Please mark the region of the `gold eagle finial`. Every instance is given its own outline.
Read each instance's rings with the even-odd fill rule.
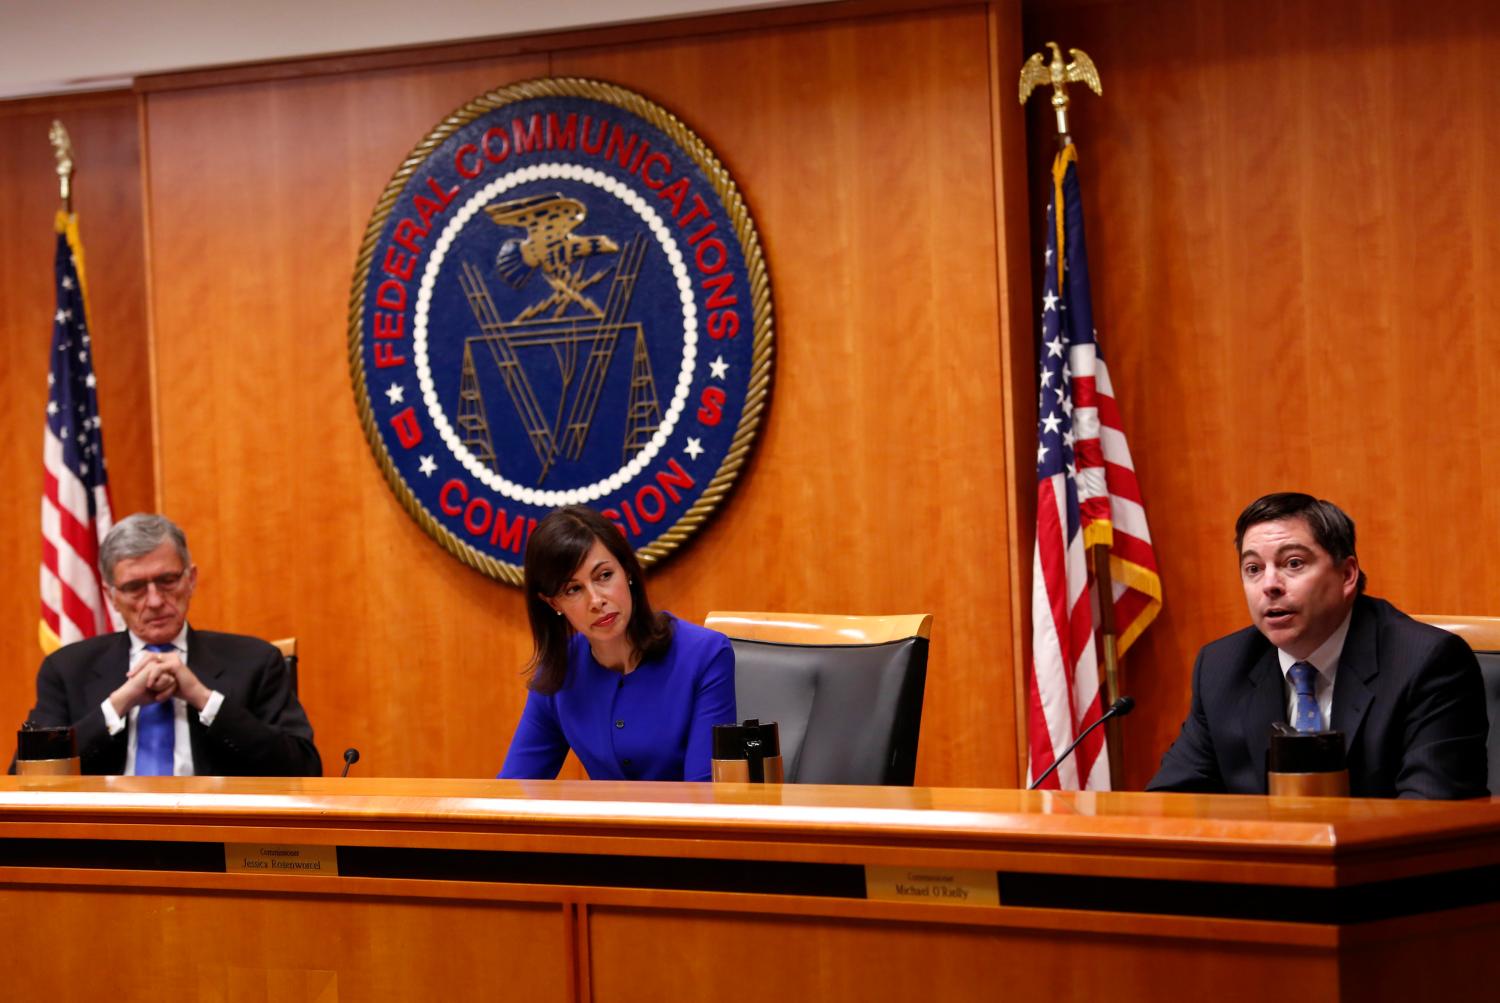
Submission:
[[[1068,96],[1066,84],[1083,82],[1097,95],[1102,95],[1102,86],[1097,69],[1088,55],[1080,49],[1068,49],[1072,62],[1064,63],[1061,50],[1055,42],[1047,42],[1047,46],[1052,50],[1052,59],[1047,61],[1043,52],[1034,53],[1022,67],[1019,85],[1019,101],[1024,104],[1038,85],[1050,84],[1053,89],[1051,103],[1056,113],[1059,135],[1068,134],[1067,115]]]
[[[49,130],[49,138],[52,144],[57,162],[56,169],[59,179],[61,197],[66,211],[71,211],[71,178],[74,170],[72,145],[68,132],[60,120],[54,120]]]

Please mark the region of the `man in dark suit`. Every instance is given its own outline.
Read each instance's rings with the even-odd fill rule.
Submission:
[[[1470,646],[1455,635],[1410,619],[1386,601],[1364,596],[1365,576],[1358,566],[1353,520],[1331,503],[1298,493],[1279,493],[1256,500],[1241,514],[1235,529],[1241,577],[1253,626],[1206,645],[1194,667],[1190,713],[1147,790],[1252,793],[1267,792],[1266,758],[1272,722],[1287,722],[1300,731],[1335,730],[1345,735],[1351,796],[1461,799],[1486,795],[1488,719],[1480,671]]]
[[[197,630],[187,625],[187,614],[197,581],[183,532],[163,516],[136,514],[115,525],[101,545],[100,567],[108,596],[128,630],[72,643],[46,657],[37,677],[37,701],[27,720],[38,726],[74,726],[83,773],[141,775],[322,775],[310,723],[291,686],[284,658],[274,646],[251,637]]]

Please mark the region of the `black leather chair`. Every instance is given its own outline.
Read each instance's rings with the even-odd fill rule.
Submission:
[[[932,618],[930,614],[891,616],[856,616],[731,612],[710,612],[705,624],[730,636],[736,656],[736,694],[739,717],[778,723],[785,779],[789,783],[913,785]]]
[[[1488,743],[1488,783],[1492,795],[1500,791],[1500,617],[1488,617],[1445,615],[1418,615],[1414,618],[1462,636],[1475,651],[1483,677],[1490,728]]]

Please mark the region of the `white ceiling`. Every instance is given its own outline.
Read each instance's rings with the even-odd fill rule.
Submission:
[[[131,78],[142,74],[296,57],[550,31],[828,0],[0,0],[0,99],[129,85]]]

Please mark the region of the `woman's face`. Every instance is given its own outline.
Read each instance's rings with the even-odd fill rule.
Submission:
[[[602,542],[596,538],[589,552],[556,594],[543,599],[555,610],[565,617],[573,628],[584,636],[595,650],[608,649],[626,638],[626,631],[633,609],[630,586],[623,568]]]

